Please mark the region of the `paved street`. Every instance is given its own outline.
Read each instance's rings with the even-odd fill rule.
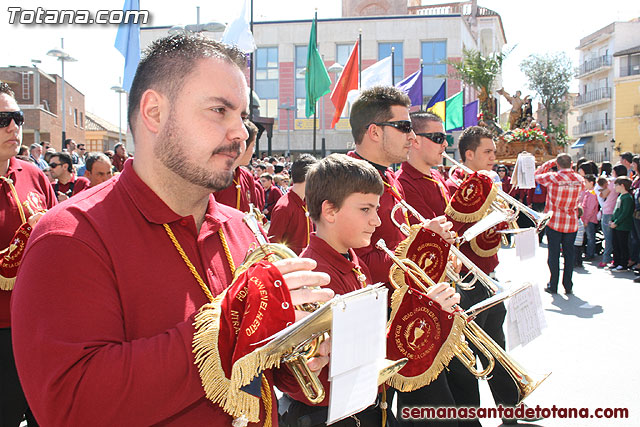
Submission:
[[[640,426],[640,405],[638,401],[636,386],[640,381],[640,371],[636,357],[638,345],[632,337],[638,335],[635,324],[636,301],[640,300],[640,285],[633,282],[633,272],[613,273],[596,267],[598,261],[585,263],[585,268],[574,271],[574,295],[566,297],[560,285],[560,293],[553,296],[541,291],[548,326],[541,336],[523,348],[519,347],[510,353],[530,373],[542,374],[548,372],[553,373],[525,402],[528,406],[588,408],[592,411],[598,408],[629,408],[629,419],[546,419],[530,425],[553,426]],[[548,279],[548,269],[546,263],[547,252],[544,246],[538,248],[535,259],[522,262],[515,256],[515,249],[502,249],[499,253],[501,263],[497,272],[500,280],[529,281],[543,289]],[[491,397],[487,384],[482,384],[483,406],[490,406],[486,403]],[[484,427],[500,426],[500,420],[483,420]]]

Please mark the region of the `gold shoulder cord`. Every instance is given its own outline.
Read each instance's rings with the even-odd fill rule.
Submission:
[[[18,207],[19,212],[20,214],[21,220],[23,224],[27,222],[27,218],[26,217],[16,189],[14,185],[13,184],[13,180],[4,176],[0,176],[0,179],[8,183],[9,187]]]
[[[188,268],[205,294],[210,303],[214,302],[214,297],[183,249],[168,224],[164,222],[163,226],[167,234],[178,252]],[[272,410],[271,388],[265,375],[262,376],[262,397],[264,404],[266,417],[264,424],[265,427],[271,427],[272,423],[271,408]],[[232,274],[235,274],[236,268],[224,233],[221,226],[218,232],[225,254],[229,266]]]

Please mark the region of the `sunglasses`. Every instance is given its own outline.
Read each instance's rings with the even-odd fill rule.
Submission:
[[[52,169],[56,168],[56,167],[61,165],[60,163],[56,163],[52,162],[53,163],[49,163],[49,167]]]
[[[436,133],[416,133],[416,135],[424,137],[428,139],[437,144],[442,144],[446,142],[446,134],[438,132]]]
[[[397,129],[403,133],[409,133],[413,130],[411,120],[397,120],[399,121],[376,122],[371,123],[367,126],[371,126],[373,124],[379,126],[388,126],[393,127]]]
[[[13,120],[17,126],[21,126],[24,122],[24,115],[22,111],[14,111],[10,112],[0,112],[0,128],[8,127]]]

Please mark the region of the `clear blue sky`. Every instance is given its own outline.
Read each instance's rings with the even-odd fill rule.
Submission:
[[[19,6],[25,9],[34,9],[39,6],[71,10],[88,9],[94,12],[99,9],[121,10],[124,0],[103,0],[99,2],[88,2],[84,0],[67,0],[43,2],[34,0],[12,0],[4,3],[0,13],[0,32],[7,44],[0,58],[0,66],[15,65],[31,65],[31,59],[40,59],[43,71],[60,74],[60,63],[45,55],[47,51],[59,45],[61,36],[65,38],[65,50],[79,61],[65,66],[65,78],[86,95],[86,109],[114,123],[118,124],[118,98],[110,87],[117,84],[125,61],[113,46],[117,29],[116,25],[9,25],[9,13],[6,7]],[[610,0],[605,3],[591,0],[576,1],[540,0],[533,2],[498,0],[479,0],[479,5],[495,10],[502,18],[509,47],[516,46],[504,64],[504,87],[510,93],[520,88],[527,94],[526,80],[519,70],[519,63],[530,54],[563,51],[567,52],[577,65],[577,53],[575,49],[581,38],[616,20],[624,21],[640,16],[640,2],[627,0]],[[201,23],[216,19],[227,23],[234,19],[239,10],[239,1],[167,0],[141,0],[141,9],[150,9],[153,25],[191,24],[196,22],[196,6],[200,6]],[[317,6],[319,18],[339,17],[341,13],[341,0],[254,0],[254,17],[255,21],[279,19],[311,19]],[[442,2],[422,0],[426,4],[434,4]]]

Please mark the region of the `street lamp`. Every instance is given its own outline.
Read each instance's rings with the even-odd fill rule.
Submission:
[[[76,62],[77,60],[64,51],[64,40],[65,39],[61,38],[61,49],[53,49],[47,52],[48,56],[56,57],[61,63],[62,73],[61,71],[62,85],[62,149],[66,148],[65,144],[66,136],[66,110],[65,87],[65,83],[64,66],[65,62]]]
[[[287,156],[291,156],[290,143],[290,112],[295,110],[296,109],[295,105],[288,103],[282,103],[279,107],[280,109],[288,111],[287,112]],[[290,99],[287,100],[290,102]]]
[[[119,140],[118,138],[119,144],[122,143],[121,121],[121,115],[122,111],[121,106],[121,102],[122,94],[127,92],[119,85],[115,86],[112,86],[110,89],[114,91],[118,94],[119,102],[119,124],[118,122],[119,130]]]

